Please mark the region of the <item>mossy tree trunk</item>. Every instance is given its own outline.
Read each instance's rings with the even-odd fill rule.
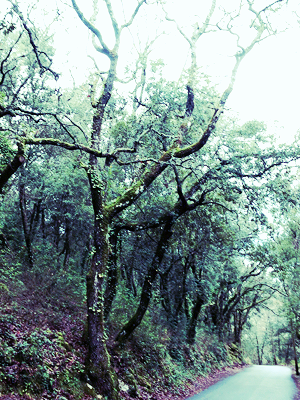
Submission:
[[[21,215],[22,222],[24,235],[26,246],[28,258],[28,262],[31,269],[34,267],[33,261],[32,242],[30,226],[29,225],[27,207],[26,202],[26,198],[25,187],[24,183],[20,183],[19,188],[19,200]]]
[[[97,160],[95,156],[91,155],[90,160],[90,167],[88,174],[94,212],[94,253],[92,257],[90,269],[87,275],[87,306],[89,347],[86,365],[88,374],[94,386],[97,390],[108,398],[114,400],[118,400],[118,381],[112,365],[110,355],[108,351],[107,346],[105,323],[105,302],[104,297],[108,271],[107,270],[110,247],[108,239],[109,221],[108,216],[103,207],[103,203],[101,190],[101,186],[97,177]]]
[[[174,221],[173,217],[170,217],[166,223],[163,230],[158,243],[155,254],[150,267],[146,275],[142,288],[139,305],[134,315],[130,319],[123,327],[118,334],[116,338],[116,342],[121,342],[126,340],[141,322],[148,308],[152,295],[152,287],[157,275],[166,250],[168,245],[168,241],[172,235],[172,228]]]
[[[18,151],[17,153],[11,162],[7,164],[7,165],[0,173],[0,193],[2,193],[2,190],[4,186],[8,181],[11,177],[18,169],[20,167],[24,164],[25,160],[24,153],[24,147],[23,143],[20,142],[18,145]]]

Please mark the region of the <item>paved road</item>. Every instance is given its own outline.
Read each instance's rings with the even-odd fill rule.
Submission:
[[[295,385],[291,377],[291,371],[288,367],[278,366],[252,366],[245,369],[239,373],[221,381],[200,393],[190,398],[190,400],[292,400],[296,389]]]

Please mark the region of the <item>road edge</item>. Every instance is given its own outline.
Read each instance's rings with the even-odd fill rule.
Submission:
[[[299,374],[298,376],[296,375],[294,369],[293,371],[292,378],[295,384],[297,389],[297,393],[295,393],[293,400],[300,400],[300,378]]]

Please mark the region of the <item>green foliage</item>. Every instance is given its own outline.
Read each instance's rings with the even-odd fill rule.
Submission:
[[[14,23],[8,23],[5,21],[1,21],[0,24],[0,31],[4,31],[3,32],[5,36],[12,32],[16,29],[16,27]]]
[[[6,168],[7,163],[10,162],[14,155],[14,153],[11,145],[11,141],[8,137],[7,132],[3,131],[0,130],[0,172],[5,166]],[[1,96],[0,98],[0,105],[1,103]]]
[[[4,92],[0,91],[0,104],[1,106],[5,106],[5,100],[6,96]]]
[[[102,73],[91,73],[88,81],[79,87],[63,90],[50,83],[51,72],[39,64],[51,65],[53,50],[49,35],[31,26],[40,60],[29,43],[27,33],[4,21],[0,25],[2,79],[0,97],[1,111],[5,117],[0,119],[0,172],[14,156],[15,142],[20,138],[55,138],[79,146],[72,153],[58,147],[26,145],[26,165],[15,176],[0,205],[0,302],[8,307],[0,319],[1,351],[0,377],[4,383],[2,389],[58,396],[56,390],[80,398],[81,384],[78,376],[84,375],[83,361],[68,338],[77,335],[67,331],[72,316],[83,312],[86,274],[90,267],[92,256],[96,268],[93,299],[102,291],[110,292],[112,304],[105,319],[108,349],[124,325],[142,309],[141,318],[128,343],[114,350],[112,358],[115,368],[136,395],[141,388],[154,393],[154,383],[174,387],[200,374],[206,374],[223,365],[242,361],[239,349],[243,329],[250,326],[250,319],[279,287],[273,278],[275,269],[281,282],[293,288],[288,315],[293,318],[296,334],[299,327],[298,221],[290,225],[291,232],[296,231],[295,242],[289,234],[281,236],[280,244],[273,247],[264,237],[272,232],[268,217],[278,193],[287,203],[292,202],[285,187],[283,165],[298,157],[296,149],[276,147],[262,122],[250,121],[240,126],[234,118],[222,118],[210,125],[220,97],[207,76],[198,72],[193,74],[193,113],[186,117],[190,72],[184,72],[177,83],[163,78],[161,60],[146,65],[146,52],[138,58],[137,66],[144,68],[145,81],[138,82],[138,71],[132,73],[137,86],[126,96],[108,88],[107,83],[114,71],[101,81]],[[122,195],[126,199],[124,210],[107,222],[109,226],[93,228],[94,221],[105,220],[105,212],[113,202],[120,204]],[[20,312],[25,319],[29,303],[35,309],[30,315],[38,327],[22,329],[21,318],[8,317],[9,311],[16,314],[19,299],[26,303]],[[84,152],[80,143],[111,154],[105,160]],[[179,151],[196,142],[205,147],[181,159]],[[170,158],[158,161],[164,152],[171,147]],[[87,173],[94,172],[91,191]],[[108,262],[99,260],[107,249]],[[66,333],[62,332],[62,322],[67,320]],[[212,131],[207,144],[203,134]],[[100,297],[96,307],[104,307]],[[106,351],[98,357],[104,360]]]
[[[62,332],[38,328],[31,330],[22,322],[12,315],[7,314],[3,314],[0,318],[0,335],[1,339],[0,344],[0,366],[1,388],[2,392],[9,392],[13,390],[23,395],[27,394],[49,396],[67,395],[73,398],[82,398],[83,394],[83,386],[78,377],[83,373],[82,360],[76,352],[72,345],[67,343]]]
[[[24,285],[20,279],[21,275],[21,265],[16,262],[16,254],[9,249],[1,248],[0,246],[0,270],[1,274],[0,281],[1,289],[0,300],[0,304],[5,304],[8,302],[9,298],[13,298],[14,294],[19,291],[21,292],[24,287]]]

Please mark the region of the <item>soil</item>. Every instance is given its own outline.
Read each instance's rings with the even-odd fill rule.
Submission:
[[[294,400],[300,400],[300,376],[298,376],[294,374],[293,373],[292,377],[295,383],[298,390],[294,397]]]

